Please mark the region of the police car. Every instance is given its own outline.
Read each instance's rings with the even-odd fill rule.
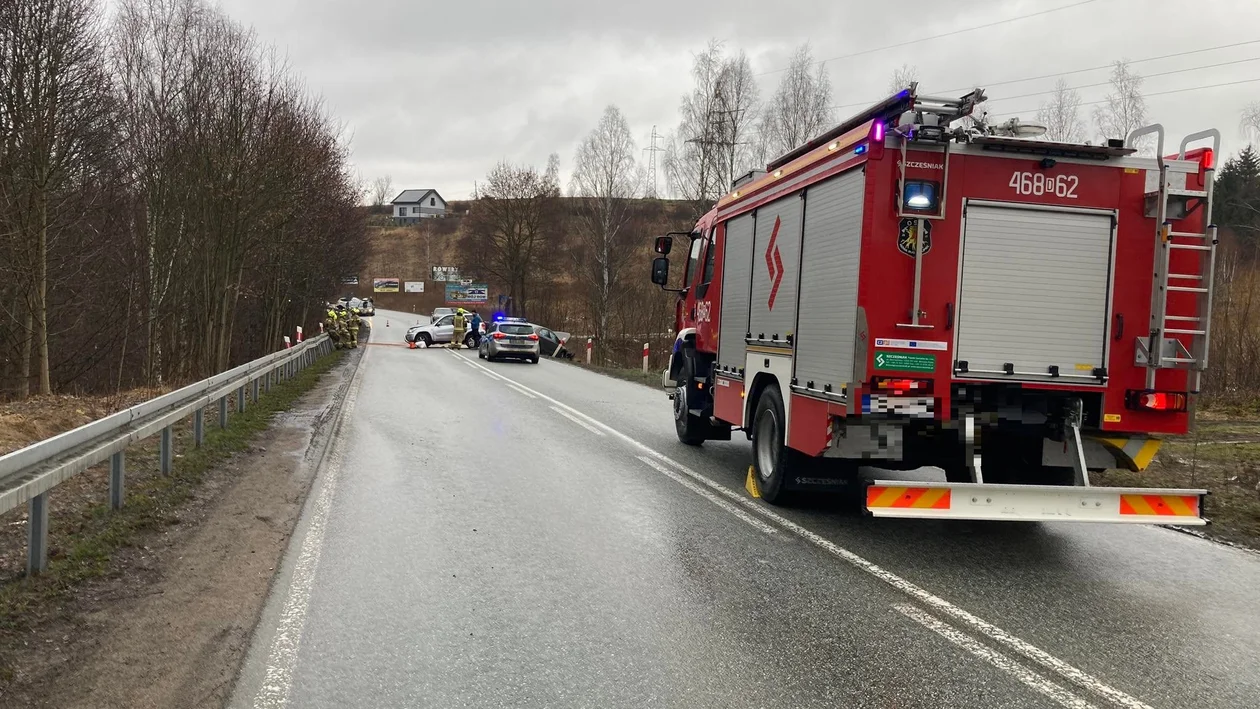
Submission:
[[[504,318],[495,321],[487,327],[487,332],[482,338],[478,352],[478,357],[491,361],[510,358],[526,359],[533,363],[538,363],[540,356],[540,338],[533,325],[523,318]]]

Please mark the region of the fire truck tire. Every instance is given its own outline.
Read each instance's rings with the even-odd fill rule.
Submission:
[[[753,420],[752,435],[753,463],[761,497],[771,504],[784,505],[792,501],[786,481],[808,462],[807,456],[786,446],[785,409],[781,393],[777,385],[772,384],[763,390],[759,398]]]
[[[695,362],[692,355],[685,352],[678,376],[678,385],[675,390],[674,403],[674,415],[677,435],[680,441],[686,445],[699,446],[709,437],[710,425],[703,417],[690,414],[691,405],[700,394],[694,383]]]

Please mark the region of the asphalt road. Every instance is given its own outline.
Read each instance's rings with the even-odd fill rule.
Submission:
[[[1260,556],[1151,526],[1011,525],[864,518],[840,500],[801,509],[775,508],[749,498],[742,486],[751,448],[744,439],[689,449],[674,438],[669,401],[658,391],[556,363],[482,363],[474,353],[398,347],[415,316],[380,312],[339,432],[277,579],[234,694],[233,707],[1149,707],[1260,707]]]

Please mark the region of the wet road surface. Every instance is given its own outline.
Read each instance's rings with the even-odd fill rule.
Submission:
[[[751,448],[744,438],[689,449],[674,438],[669,401],[658,391],[556,363],[481,363],[474,353],[373,346],[366,352],[336,439],[278,577],[230,706],[242,707],[1260,707],[1260,556],[1152,527],[1039,524],[1011,525],[864,518],[840,500],[789,510],[750,500],[742,486]],[[395,346],[415,316],[380,311],[371,340]]]

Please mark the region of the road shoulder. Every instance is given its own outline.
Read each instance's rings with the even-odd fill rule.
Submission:
[[[321,450],[358,360],[355,356],[327,373],[318,384],[252,442],[249,452],[230,458],[208,472],[194,496],[174,515],[175,523],[116,553],[118,572],[85,584],[48,622],[42,623],[24,639],[29,652],[0,701],[2,707],[218,707],[225,702],[316,472]]]

